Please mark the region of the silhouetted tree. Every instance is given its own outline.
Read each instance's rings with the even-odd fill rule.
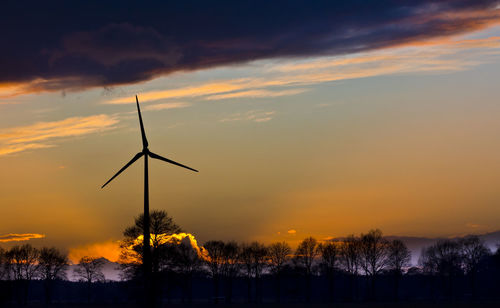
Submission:
[[[349,277],[350,293],[350,298],[357,298],[358,294],[357,280],[357,276],[359,272],[360,256],[360,239],[352,235],[348,235],[340,244],[340,257],[339,259],[341,267],[346,271]]]
[[[61,280],[66,279],[66,272],[69,262],[67,256],[52,246],[52,248],[43,247],[40,251],[38,260],[39,266],[40,278],[44,280],[45,294],[45,298],[47,303],[51,302],[52,290],[53,284],[55,280]]]
[[[240,249],[237,243],[233,241],[224,243],[222,254],[222,276],[224,277],[225,287],[226,302],[230,304],[232,300],[233,282],[234,278],[238,275],[240,263],[239,265],[238,261],[239,257]]]
[[[81,281],[86,282],[87,286],[87,299],[90,303],[91,296],[91,292],[92,284],[96,282],[101,282],[105,280],[104,273],[103,275],[102,269],[104,265],[104,260],[101,258],[96,258],[87,256],[83,256],[79,261],[79,263],[74,270],[74,277]]]
[[[262,301],[262,274],[265,268],[268,264],[268,252],[267,247],[263,244],[255,241],[250,244],[252,250],[253,260],[253,265],[254,275],[256,283],[256,293],[257,301],[260,302]]]
[[[394,298],[398,300],[399,288],[400,283],[403,273],[403,269],[409,266],[411,258],[411,253],[405,244],[401,240],[395,239],[390,242],[388,247],[389,251],[388,260],[388,268],[393,275],[394,279]]]
[[[8,270],[6,263],[6,254],[5,250],[1,247],[0,248],[0,280],[7,278],[8,274],[7,272]]]
[[[224,250],[225,244],[221,241],[208,241],[203,245],[206,250],[208,255],[206,262],[208,266],[210,274],[213,280],[214,286],[214,294],[215,300],[217,303],[219,296],[219,283],[223,268],[222,268],[224,260]]]
[[[268,252],[266,246],[258,242],[255,241],[249,244],[243,244],[241,249],[240,256],[240,261],[243,267],[243,270],[247,279],[247,299],[250,303],[251,299],[251,293],[252,279],[256,280],[255,281],[256,297],[257,301],[261,301],[262,297],[262,290],[261,279],[262,273],[265,267],[268,263]]]
[[[329,292],[329,298],[332,303],[334,296],[334,278],[335,280],[334,274],[337,269],[339,260],[340,250],[336,242],[330,241],[326,243],[321,243],[317,246],[321,256],[321,261],[320,266],[326,275],[328,280],[329,286],[328,290]]]
[[[450,296],[453,295],[453,281],[455,277],[462,274],[462,262],[460,246],[457,241],[449,240],[440,240],[435,244],[422,250],[421,256],[419,261],[422,266],[425,273],[438,276],[441,280],[443,284],[445,292]]]
[[[174,270],[180,274],[183,278],[183,285],[184,293],[188,295],[189,302],[193,301],[192,300],[192,283],[193,275],[200,270],[203,261],[196,250],[189,244],[185,241],[177,241],[172,245],[171,245],[173,257],[173,262]],[[184,301],[184,294],[183,299]]]
[[[157,277],[159,272],[162,270],[161,265],[169,264],[170,260],[167,260],[170,256],[165,252],[169,252],[168,243],[165,243],[165,237],[182,231],[180,227],[174,223],[173,219],[169,216],[166,211],[160,210],[153,210],[150,214],[151,250],[153,276]],[[140,275],[140,265],[142,265],[143,251],[143,243],[142,239],[143,233],[144,214],[140,214],[135,220],[134,225],[126,228],[123,234],[125,237],[121,244],[121,260],[124,265],[123,269],[125,277],[132,278]]]
[[[21,246],[15,246],[6,252],[6,262],[8,269],[9,276],[17,282],[17,285],[21,287],[22,291],[22,295],[19,299],[25,302],[28,298],[30,281],[35,278],[38,273],[39,265],[38,260],[39,254],[39,250],[33,247],[29,243]]]
[[[389,245],[388,241],[384,239],[380,230],[376,229],[377,230],[371,230],[366,234],[362,234],[360,240],[360,264],[365,274],[370,277],[370,297],[374,299],[375,293],[375,283],[377,275],[387,266],[389,258]]]
[[[241,249],[239,258],[242,265],[242,269],[245,275],[247,283],[247,302],[251,302],[252,296],[252,288],[253,266],[253,253],[251,245],[246,243],[241,245]]]
[[[313,272],[313,263],[315,258],[318,254],[317,244],[318,244],[316,239],[312,237],[308,237],[299,244],[294,256],[294,262],[298,268],[303,270],[306,276],[306,301],[310,302],[311,292],[311,280]]]
[[[486,247],[483,241],[477,236],[472,235],[459,239],[458,242],[461,251],[462,267],[465,274],[468,278],[473,295],[476,296],[476,277],[479,267],[480,262],[486,257],[491,254],[490,250]]]
[[[271,272],[275,276],[276,292],[277,301],[280,302],[281,298],[281,278],[284,265],[289,261],[291,252],[291,248],[288,243],[284,242],[277,242],[272,244],[268,248],[269,260],[269,264]]]

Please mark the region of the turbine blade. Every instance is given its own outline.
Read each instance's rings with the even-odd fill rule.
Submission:
[[[154,153],[150,152],[149,151],[149,156],[153,158],[167,162],[184,168],[191,170],[195,172],[198,172],[198,170],[194,169],[179,163],[169,159],[163,157]]]
[[[142,118],[139,104],[137,94],[136,96],[136,102],[138,113],[140,124],[142,138],[143,148],[147,148],[148,146],[148,142],[146,136],[144,127]]]
[[[102,186],[101,188],[103,188],[110,182],[115,178],[122,172],[132,164],[144,155],[144,153],[140,152],[133,157],[131,161],[130,161],[123,167],[110,179],[103,185]]]

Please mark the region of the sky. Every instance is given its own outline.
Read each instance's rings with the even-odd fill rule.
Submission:
[[[384,234],[435,237],[485,233],[500,229],[500,190],[499,95],[500,65],[500,2],[491,0],[402,1],[270,1],[171,2],[139,7],[132,2],[55,2],[49,6],[37,2],[9,3],[0,33],[8,45],[0,50],[0,235],[1,248],[18,244],[53,245],[77,255],[93,250],[110,256],[123,231],[143,209],[143,161],[138,161],[103,189],[99,188],[142,148],[134,96],[138,94],[151,151],[200,170],[199,174],[158,161],[150,161],[150,208],[166,210],[185,231],[194,234],[200,243],[211,239],[272,242],[285,240],[293,244],[310,235],[322,240],[380,228]]]

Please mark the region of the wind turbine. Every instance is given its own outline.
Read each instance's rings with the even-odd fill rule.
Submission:
[[[144,156],[144,207],[143,236],[144,241],[143,246],[143,262],[146,286],[148,287],[152,270],[150,244],[150,227],[149,204],[149,192],[148,169],[148,157],[160,160],[172,164],[197,172],[199,171],[187,166],[161,156],[152,152],[148,148],[148,143],[145,132],[138,99],[136,94],[136,102],[140,126],[143,146],[142,151],[138,153],[123,167],[100,188],[103,188],[121,173],[140,158]]]

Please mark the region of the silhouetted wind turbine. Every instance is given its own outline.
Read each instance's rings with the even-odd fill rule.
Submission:
[[[176,165],[196,172],[199,171],[189,167],[169,159],[163,157],[148,150],[148,143],[145,132],[138,99],[136,94],[136,102],[142,138],[143,147],[142,151],[138,153],[123,167],[110,179],[100,188],[103,188],[127,168],[140,158],[144,156],[144,203],[143,240],[144,238],[143,247],[143,262],[146,286],[149,284],[152,267],[151,261],[150,240],[150,227],[149,204],[148,163],[148,157],[156,159]]]

